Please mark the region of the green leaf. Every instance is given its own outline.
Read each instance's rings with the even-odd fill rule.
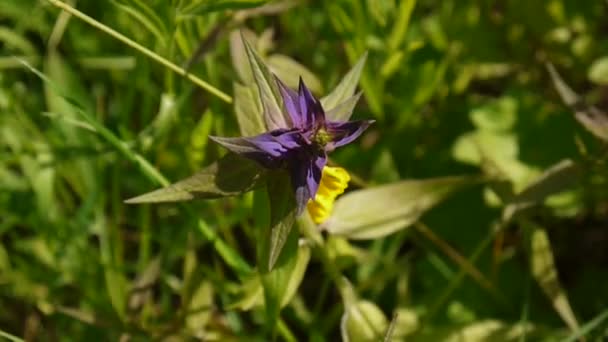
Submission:
[[[291,230],[282,250],[281,254],[278,258],[272,270],[268,271],[261,270],[261,277],[263,288],[266,317],[266,324],[270,331],[273,330],[284,300],[286,297],[292,274],[297,262],[298,242],[298,233],[296,229]]]
[[[471,120],[477,128],[497,132],[506,132],[512,129],[517,119],[517,114],[518,104],[514,98],[510,97],[503,97],[486,105],[472,110],[470,114]]]
[[[588,77],[590,81],[595,83],[599,85],[608,85],[608,57],[603,57],[593,62],[588,71]]]
[[[537,327],[531,324],[517,324],[509,325],[501,321],[485,319],[487,320],[479,320],[470,324],[464,324],[440,326],[431,326],[412,336],[407,336],[407,341],[417,342],[436,341],[463,342],[487,342],[494,341],[507,342],[530,341],[557,341],[561,334],[549,331]]]
[[[550,167],[534,181],[521,191],[510,199],[508,204],[505,208],[503,214],[503,220],[508,221],[512,219],[519,212],[529,207],[541,204],[551,195],[565,191],[572,187],[579,179],[580,173],[580,166],[567,158]]]
[[[364,67],[367,57],[367,53],[364,53],[352,68],[343,78],[337,86],[327,95],[321,99],[322,106],[326,111],[330,111],[332,109],[353,96],[360,79],[363,67]],[[337,120],[329,115],[326,117],[331,120]]]
[[[346,342],[368,342],[382,340],[383,334],[389,325],[388,321],[381,310],[372,302],[364,300],[360,300],[356,302],[346,306],[341,322],[341,330],[342,340]]]
[[[192,296],[188,305],[188,315],[186,319],[186,325],[191,331],[203,333],[213,311],[214,302],[213,301],[213,285],[208,281],[201,281]]]
[[[254,136],[265,132],[265,125],[263,120],[262,105],[259,99],[257,90],[250,86],[244,86],[235,82],[234,85],[234,108],[242,137]]]
[[[130,15],[142,25],[146,29],[155,36],[158,41],[164,46],[166,43],[166,39],[168,35],[166,26],[162,20],[153,9],[148,6],[145,2],[138,0],[113,0],[112,2],[120,9],[124,11]]]
[[[258,87],[263,110],[263,115],[266,125],[266,130],[270,131],[276,129],[289,127],[290,119],[287,114],[282,111],[282,99],[274,76],[270,71],[261,58],[243,37],[243,39],[248,58],[254,77],[256,83]]]
[[[337,200],[332,214],[327,222],[326,228],[329,233],[353,239],[372,239],[382,237],[407,227],[416,222],[420,216],[453,192],[461,189],[466,186],[480,182],[477,177],[450,177],[422,180],[408,180],[381,186],[355,191],[342,196]]]
[[[297,256],[294,264],[292,265],[291,270],[288,270],[290,274],[288,283],[281,300],[281,308],[282,308],[288,305],[297,292],[298,289],[304,278],[305,273],[309,263],[311,254],[310,247],[302,240],[300,240],[298,245]]]
[[[195,1],[189,6],[182,10],[180,14],[185,15],[200,15],[208,13],[217,11],[234,10],[250,8],[257,7],[269,1],[267,0],[202,0],[200,1]]]
[[[112,306],[121,320],[125,321],[126,315],[127,284],[127,282],[125,275],[113,266],[109,265],[105,265],[104,272],[106,287]]]
[[[405,39],[408,29],[411,16],[417,0],[402,0],[399,7],[396,21],[390,34],[389,39],[388,45],[390,50],[395,50],[399,48]]]
[[[268,192],[270,208],[270,223],[269,228],[263,242],[268,243],[267,247],[262,250],[263,253],[262,264],[258,265],[263,272],[272,270],[278,259],[292,229],[295,219],[296,207],[295,200],[289,176],[285,171],[277,171],[268,178]]]
[[[555,309],[562,319],[572,331],[577,331],[579,327],[577,320],[573,312],[565,292],[562,287],[559,281],[550,242],[546,232],[543,228],[529,224],[529,228],[533,229],[531,239],[531,272],[541,288],[551,301]]]
[[[258,267],[263,287],[266,318],[266,324],[270,332],[274,329],[284,297],[287,292],[292,273],[297,263],[298,249],[298,230],[292,229],[295,218],[295,201],[288,174],[282,171],[276,171],[269,179],[267,190],[269,214],[269,224],[261,232],[257,246],[259,258]]]
[[[353,113],[354,109],[360,98],[363,93],[359,92],[326,112],[326,117],[334,121],[348,121]]]
[[[575,114],[575,118],[590,132],[598,138],[604,141],[608,141],[608,114],[593,106],[586,105],[577,93],[576,93],[568,86],[557,72],[552,64],[547,64],[547,68],[552,79],[553,83],[563,102],[573,110]]]
[[[230,153],[194,175],[188,178],[160,189],[126,200],[125,203],[133,204],[136,203],[150,203],[183,201],[192,200],[198,198],[210,199],[238,195],[251,190],[260,184],[264,178],[265,170],[256,163],[252,161]]]
[[[323,88],[319,79],[309,70],[303,65],[294,60],[290,57],[279,54],[272,54],[266,59],[268,66],[272,72],[276,74],[288,87],[297,89],[299,82],[299,78],[301,77],[311,91],[318,94],[323,92]]]
[[[310,247],[300,239],[298,246],[295,262],[291,260],[288,266],[283,268],[280,272],[289,273],[289,279],[285,289],[281,289],[282,295],[280,302],[280,307],[283,308],[289,304],[296,293],[303,280],[310,258]],[[239,291],[238,299],[234,302],[228,305],[226,309],[232,309],[237,308],[245,311],[250,310],[255,307],[264,305],[264,295],[261,277],[261,274],[256,273],[245,279]],[[278,269],[276,266],[271,273]]]

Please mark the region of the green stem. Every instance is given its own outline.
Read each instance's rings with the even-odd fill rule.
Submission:
[[[182,68],[129,38],[113,29],[103,24],[82,12],[67,4],[59,0],[47,0],[53,5],[69,13],[96,28],[108,34],[132,48],[137,50],[150,58],[172,70],[176,73],[185,77],[197,85],[226,102],[228,103],[232,103],[232,97],[197,77],[189,73]]]

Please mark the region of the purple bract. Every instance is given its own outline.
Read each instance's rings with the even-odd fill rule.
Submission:
[[[347,121],[343,122],[326,120],[325,113],[319,100],[315,98],[300,78],[299,88],[298,92],[288,88],[283,82],[276,78],[283,101],[284,110],[289,114],[287,125],[253,137],[238,137],[234,138],[220,137],[210,137],[215,141],[233,152],[256,161],[266,168],[286,168],[290,172],[291,180],[295,193],[298,215],[302,212],[308,200],[315,197],[321,178],[323,168],[327,161],[327,153],[356,139],[374,120]]]

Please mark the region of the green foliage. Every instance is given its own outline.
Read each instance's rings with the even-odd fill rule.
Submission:
[[[0,9],[0,337],[10,340],[150,340],[473,341],[599,341],[606,338],[608,303],[606,265],[608,182],[606,144],[608,140],[606,2],[563,0],[534,1],[418,0],[262,1],[258,0],[108,1],[1,0]],[[346,168],[352,176],[350,188],[336,201],[331,218],[318,228],[307,215],[295,218],[291,185],[285,173],[270,172],[209,142],[209,136],[252,136],[275,126],[284,112],[273,74],[295,88],[300,75],[322,102],[330,119],[377,119],[360,140],[331,154],[333,164]],[[171,203],[195,199],[213,200]]]

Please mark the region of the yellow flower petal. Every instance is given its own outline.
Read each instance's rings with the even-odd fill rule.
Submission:
[[[307,205],[307,208],[314,223],[319,224],[325,221],[330,215],[332,211],[334,202],[336,197],[344,192],[347,187],[350,180],[350,176],[344,168],[326,166],[323,168],[321,181],[316,195],[314,200],[310,200]]]

